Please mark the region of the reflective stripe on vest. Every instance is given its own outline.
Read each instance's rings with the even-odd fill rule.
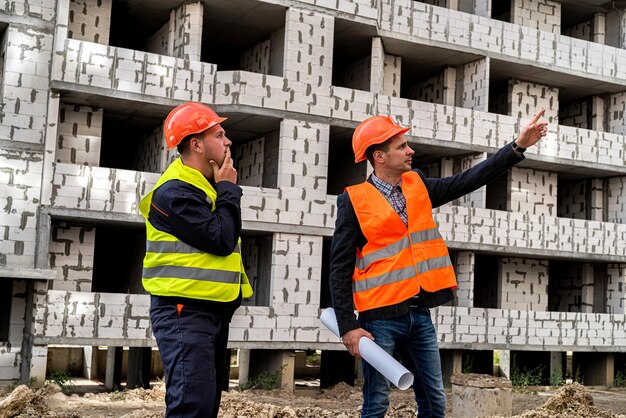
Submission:
[[[369,254],[361,258],[357,258],[356,268],[363,270],[373,262],[397,253],[405,248],[409,248],[411,244],[434,240],[442,237],[437,228],[411,233],[410,237],[403,237],[398,241],[382,249]]]
[[[148,218],[153,192],[168,180],[181,180],[202,190],[210,201],[214,211],[217,193],[205,177],[198,171],[186,166],[178,159],[173,162],[159,179],[156,185],[141,201],[139,207],[142,214],[146,219],[146,254],[144,258],[142,282],[145,289],[153,295],[168,296],[176,296],[222,302],[228,302],[237,298],[240,292],[245,299],[251,296],[253,292],[244,268],[241,256],[241,240],[239,239],[235,250],[229,256],[219,256],[205,252],[181,241],[173,235],[157,229],[149,222]]]
[[[161,253],[195,254],[200,253],[204,254],[205,252],[187,244],[181,241],[147,241],[146,246],[146,252]],[[240,247],[239,243],[233,252],[240,253]]]
[[[456,286],[456,280],[446,245],[432,216],[432,206],[424,183],[416,172],[410,171],[402,176],[402,191],[406,199],[408,220],[408,228],[381,193],[369,181],[346,188],[367,243],[357,254],[353,278],[353,294],[355,306],[359,312],[367,310],[399,303],[419,293],[422,288],[430,292]]]

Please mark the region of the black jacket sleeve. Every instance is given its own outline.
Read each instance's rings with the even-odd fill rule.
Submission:
[[[337,319],[340,336],[346,332],[361,327],[355,317],[352,292],[352,277],[354,270],[360,228],[353,208],[346,192],[337,197],[338,211],[331,249],[329,283],[331,292],[332,303]]]
[[[215,185],[217,194],[215,211],[211,211],[211,202],[203,191],[185,182],[177,180],[171,180],[165,183],[154,192],[149,215],[149,219],[155,228],[171,234],[186,243],[205,252],[220,256],[226,256],[232,253],[236,247],[242,226],[240,202],[242,194],[241,187],[229,182],[220,182]]]

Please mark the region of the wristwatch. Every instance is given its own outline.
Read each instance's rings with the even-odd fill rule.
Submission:
[[[527,149],[528,148],[524,148],[518,145],[517,143],[513,142],[512,145],[512,149],[517,152],[522,153],[524,153]]]

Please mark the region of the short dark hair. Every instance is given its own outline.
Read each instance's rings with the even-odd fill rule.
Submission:
[[[178,145],[177,146],[177,150],[179,154],[183,155],[186,151],[188,147],[190,140],[195,134],[191,134],[193,135],[188,135],[182,139]]]
[[[373,156],[374,152],[379,150],[384,152],[388,152],[390,147],[390,142],[391,138],[380,144],[375,144],[368,147],[365,151],[365,156],[372,166],[374,166],[373,161]]]

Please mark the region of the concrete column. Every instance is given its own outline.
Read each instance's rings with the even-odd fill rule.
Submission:
[[[449,387],[451,384],[451,380],[453,375],[462,373],[462,350],[440,350],[444,386]]]
[[[593,96],[591,100],[591,125],[588,129],[605,132],[607,129],[605,117],[605,104],[604,99],[600,96]]]
[[[509,350],[500,350],[500,369],[502,376],[507,378],[508,379],[512,378],[511,377],[511,351]]]
[[[592,23],[592,41],[601,44],[605,44],[606,32],[606,15],[602,13],[596,13],[593,18]]]
[[[626,9],[616,9],[606,14],[605,21],[605,40],[604,44],[618,48],[624,48],[626,36],[624,32],[624,24],[626,21]]]
[[[451,176],[454,174],[454,159],[452,158],[442,158],[441,163],[441,176],[442,178],[446,177]]]
[[[452,67],[448,67],[444,70],[443,77],[443,105],[454,106],[456,105],[457,69]]]
[[[564,362],[564,352],[550,352],[550,380],[551,384],[556,384],[564,381],[565,371],[563,366]]]
[[[83,377],[91,380],[95,380],[96,376],[97,368],[97,355],[98,347],[88,346],[83,348]]]
[[[244,384],[248,383],[249,379],[250,359],[250,355],[251,349],[238,349],[238,356],[239,378],[239,384],[240,386]]]
[[[32,346],[30,350],[30,364],[26,363],[29,368],[29,376],[22,376],[22,383],[27,383],[32,381],[39,385],[43,384],[46,378],[47,356],[48,349],[47,346]],[[22,355],[27,355],[23,351]]]
[[[594,291],[594,266],[589,263],[584,263],[582,266],[581,278],[582,283],[581,296],[581,313],[593,313]]]
[[[591,193],[590,194],[590,220],[603,222],[605,217],[604,203],[605,199],[604,198],[605,194],[604,179],[592,179],[590,182]]]
[[[385,53],[381,38],[375,36],[372,40],[372,48],[370,68],[370,91],[376,93],[394,97],[400,97],[401,68],[401,57],[389,55]]]
[[[106,362],[105,381],[105,387],[110,390],[118,389],[121,388],[121,373],[123,354],[123,347],[108,347],[107,352]]]

